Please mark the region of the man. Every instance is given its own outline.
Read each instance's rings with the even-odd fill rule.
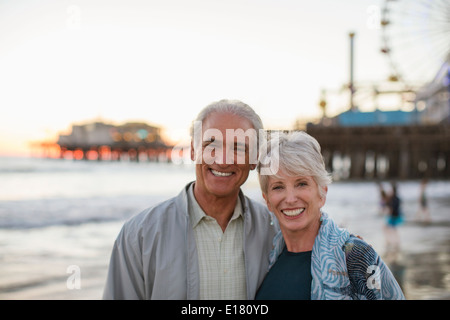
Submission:
[[[272,239],[276,232],[272,218],[265,206],[244,196],[240,188],[256,165],[256,159],[251,159],[252,151],[257,147],[254,133],[262,129],[262,121],[250,107],[239,101],[222,100],[208,106],[200,112],[191,131],[191,157],[196,163],[196,180],[190,183],[175,197],[142,212],[125,223],[114,245],[103,299],[254,299],[255,294],[267,271],[269,253],[272,248]]]

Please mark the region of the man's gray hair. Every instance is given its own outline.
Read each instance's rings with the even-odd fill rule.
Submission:
[[[281,132],[272,133],[268,141],[262,143],[260,150],[264,150],[264,152],[260,151],[257,169],[259,179],[262,192],[267,194],[268,188],[268,181],[270,176],[278,177],[279,170],[282,170],[284,174],[291,176],[310,176],[314,179],[318,186],[321,197],[325,196],[325,187],[329,185],[332,181],[331,176],[326,170],[323,158],[321,152],[321,148],[317,140],[305,132],[299,131],[294,131],[289,133]],[[278,171],[270,174],[261,174],[261,167],[274,161],[278,163]]]
[[[251,122],[257,134],[261,128],[263,130],[263,124],[260,118],[252,108],[246,104],[238,100],[232,100],[222,99],[224,100],[217,101],[210,104],[200,111],[197,117],[193,122],[190,129],[190,135],[193,140],[194,136],[194,126],[195,122],[200,121],[201,123],[211,114],[216,112],[221,113],[230,113],[239,116],[248,120]]]

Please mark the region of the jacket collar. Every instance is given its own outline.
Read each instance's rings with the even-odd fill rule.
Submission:
[[[194,183],[191,183],[187,189],[187,195],[189,206],[188,214],[190,219],[192,228],[195,228],[201,220],[207,216],[196,200],[194,196],[193,189]],[[241,196],[239,196],[232,216],[230,221],[238,218],[244,215],[244,212],[242,204]],[[241,189],[239,195],[242,195]]]

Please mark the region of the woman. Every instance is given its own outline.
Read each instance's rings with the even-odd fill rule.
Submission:
[[[258,165],[258,173],[263,196],[270,211],[275,214],[280,225],[280,231],[273,239],[274,248],[271,253],[269,271],[257,293],[256,299],[310,299],[314,300],[333,299],[404,299],[404,295],[391,272],[371,246],[362,240],[350,234],[347,230],[338,228],[335,222],[325,213],[320,210],[325,203],[328,186],[332,180],[326,171],[318,142],[314,138],[303,132],[275,133],[268,143],[262,147]],[[268,169],[266,164],[270,164],[277,171]],[[270,174],[261,174],[263,167],[265,172]]]
[[[428,203],[426,191],[428,180],[424,178],[421,182],[420,193],[419,201],[420,205],[419,209],[417,213],[417,218],[422,220],[425,223],[430,223],[431,221],[431,217],[430,212],[428,207]]]
[[[403,223],[403,218],[401,212],[401,201],[398,195],[397,191],[397,187],[394,182],[391,184],[392,188],[392,192],[388,199],[388,210],[386,220],[385,230],[386,240],[386,248],[388,252],[391,251],[395,252],[399,251],[400,247],[400,239],[397,227]]]

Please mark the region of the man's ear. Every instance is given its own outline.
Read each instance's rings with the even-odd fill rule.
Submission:
[[[191,160],[195,162],[195,153],[193,140],[191,138],[191,151],[190,149],[191,156]]]

